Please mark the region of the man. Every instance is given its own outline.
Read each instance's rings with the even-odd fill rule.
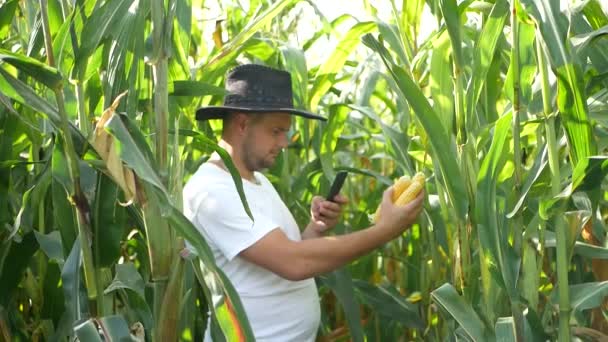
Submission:
[[[317,289],[313,277],[336,269],[401,235],[415,220],[422,207],[423,193],[407,206],[399,207],[391,204],[392,186],[383,194],[380,219],[375,225],[353,233],[325,238],[324,233],[335,226],[347,201],[343,195],[337,195],[332,202],[317,196],[312,199],[310,222],[301,233],[293,217],[269,181],[260,171],[271,166],[280,152],[288,145],[287,133],[291,125],[291,114],[312,119],[326,120],[320,116],[293,108],[292,101],[291,79],[289,73],[258,65],[242,65],[229,72],[226,81],[227,95],[222,106],[200,108],[196,114],[198,120],[223,119],[223,130],[220,144],[230,155],[243,180],[243,188],[254,219],[250,219],[244,209],[233,181],[221,159],[214,155],[196,171],[184,188],[184,213],[198,228],[209,243],[218,265],[226,274],[238,292],[257,341],[314,341],[320,320],[320,310]],[[205,340],[210,340],[208,332]]]

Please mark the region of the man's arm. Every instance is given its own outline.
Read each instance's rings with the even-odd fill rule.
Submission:
[[[278,228],[274,230],[240,253],[240,256],[289,280],[300,280],[310,278],[334,270],[351,261],[367,253],[398,236],[414,222],[421,209],[424,196],[423,192],[413,201],[405,206],[396,206],[391,202],[392,187],[384,193],[381,209],[380,221],[376,224],[367,228],[353,233],[337,236],[315,238],[299,241],[292,241]]]

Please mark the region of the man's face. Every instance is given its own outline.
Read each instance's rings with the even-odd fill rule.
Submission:
[[[257,171],[271,167],[274,163],[278,155],[289,143],[287,135],[291,125],[291,115],[284,113],[266,113],[264,114],[250,114],[244,136],[242,149],[243,153],[243,160],[247,168],[252,171]]]

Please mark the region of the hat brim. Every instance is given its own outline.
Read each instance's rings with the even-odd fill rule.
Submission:
[[[202,107],[196,110],[196,120],[201,120],[222,119],[230,112],[243,112],[250,113],[273,112],[286,113],[295,115],[310,119],[314,119],[323,121],[327,121],[327,118],[305,111],[299,110],[292,108],[249,108],[226,106],[211,106],[207,107]]]

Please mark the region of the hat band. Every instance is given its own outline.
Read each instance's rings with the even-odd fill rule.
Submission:
[[[266,96],[246,97],[239,95],[234,94],[230,94],[225,97],[224,101],[224,105],[230,106],[228,105],[246,106],[266,108],[270,107],[275,108],[279,108],[292,107],[293,105],[291,99],[287,98],[281,98],[274,96]]]

